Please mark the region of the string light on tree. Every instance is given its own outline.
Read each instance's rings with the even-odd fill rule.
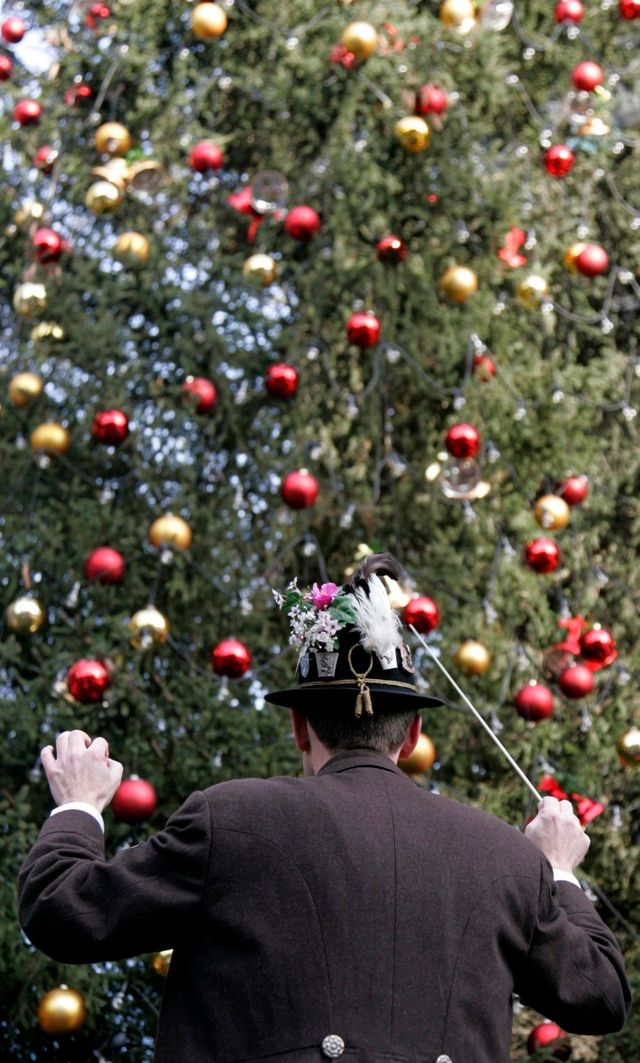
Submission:
[[[234,679],[242,677],[248,670],[251,664],[251,655],[247,646],[236,638],[229,637],[217,644],[211,652],[211,665],[214,672],[218,675]]]

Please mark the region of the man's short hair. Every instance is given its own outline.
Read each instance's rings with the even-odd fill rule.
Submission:
[[[394,752],[400,748],[416,715],[416,709],[394,713],[378,711],[372,716],[364,715],[358,718],[351,712],[341,709],[329,710],[325,707],[313,707],[308,709],[303,709],[308,722],[321,742],[332,752],[357,748],[368,748],[387,755]]]

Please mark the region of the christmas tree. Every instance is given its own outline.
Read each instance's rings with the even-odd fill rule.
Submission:
[[[394,603],[425,637],[541,792],[569,795],[593,839],[584,884],[623,946],[637,992],[640,744],[634,682],[640,668],[636,408],[639,393],[640,129],[638,0],[599,3],[493,0],[395,1],[230,0],[223,4],[136,0],[35,2],[3,6],[0,27],[0,128],[4,143],[0,228],[2,380],[2,835],[3,1055],[22,1060],[149,1060],[167,956],[142,957],[120,963],[66,968],[35,951],[17,928],[14,885],[18,868],[51,805],[38,750],[67,728],[103,735],[125,767],[126,786],[107,818],[107,851],[148,838],[192,790],[234,777],[297,772],[287,714],[263,701],[266,690],[289,686],[296,662],[270,588],[343,579],[361,556],[381,547],[406,565],[406,580],[389,587]],[[417,641],[417,669],[447,705],[425,717],[422,759],[408,766],[418,782],[524,826],[536,803]],[[620,1035],[571,1039],[572,1060],[629,1061],[640,1056],[640,1029],[633,1017]],[[516,1008],[513,1059],[527,1059],[526,1040],[543,1017]],[[528,1046],[545,1053],[540,1034]]]

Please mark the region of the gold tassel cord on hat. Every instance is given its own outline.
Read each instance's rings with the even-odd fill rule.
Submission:
[[[355,646],[351,646],[348,655],[348,661],[349,667],[354,676],[359,688],[356,698],[355,709],[355,715],[357,719],[361,718],[364,709],[365,714],[369,716],[373,715],[373,708],[370,690],[366,683],[366,678],[373,666],[373,657],[370,653],[370,663],[368,669],[363,673],[357,673],[353,666],[351,659],[351,655]]]

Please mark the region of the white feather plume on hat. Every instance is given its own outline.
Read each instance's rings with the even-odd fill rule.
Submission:
[[[365,586],[363,581],[351,590],[350,595],[357,620],[357,626],[361,633],[360,643],[365,651],[375,654],[385,667],[396,667],[395,649],[402,647],[402,639],[400,622],[398,617],[391,607],[386,589],[380,578],[374,573],[368,577]]]

